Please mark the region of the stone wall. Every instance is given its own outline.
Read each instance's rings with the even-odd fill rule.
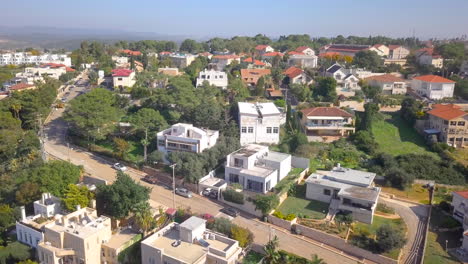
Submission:
[[[251,202],[244,199],[244,204],[238,204],[227,201],[224,200],[222,196],[221,195],[220,201],[228,205],[229,206],[236,208],[240,210],[248,213],[258,217],[262,217],[263,215],[261,211],[259,210],[255,210],[255,205]]]
[[[294,220],[289,221],[282,219],[279,218],[271,214],[267,216],[268,222],[276,226],[289,230],[291,230],[294,225],[296,224],[297,220],[297,218],[292,219]]]

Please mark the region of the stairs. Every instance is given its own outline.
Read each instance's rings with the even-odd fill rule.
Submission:
[[[325,220],[330,222],[334,220],[335,216],[338,211],[338,208],[340,200],[338,199],[332,199],[330,204],[328,213],[325,219]]]

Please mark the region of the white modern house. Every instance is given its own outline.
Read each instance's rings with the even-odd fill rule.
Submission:
[[[335,214],[339,212],[351,212],[354,220],[365,223],[372,224],[373,219],[373,215],[375,211],[380,193],[380,187],[374,187],[373,182],[376,174],[342,167],[339,164],[330,171],[318,171],[309,176],[306,180],[306,199],[315,200],[331,204],[329,205],[329,219],[333,219]]]
[[[223,235],[212,231],[206,228],[206,220],[193,216],[180,224],[173,222],[145,239],[141,243],[141,264],[213,264],[217,263],[224,264],[235,264],[242,250],[238,242]]]
[[[426,97],[430,99],[438,99],[449,98],[453,97],[454,90],[455,86],[455,82],[451,80],[439,76],[433,75],[426,75],[413,78],[411,84],[411,88],[418,94]]]
[[[135,72],[133,70],[127,69],[114,69],[112,71],[113,87],[121,89],[125,87],[132,87],[136,82]]]
[[[55,63],[63,64],[69,68],[71,65],[71,59],[68,55],[64,54],[54,54],[46,53],[39,55],[33,55],[27,52],[18,52],[14,53],[6,53],[0,54],[0,66],[9,65],[33,64]]]
[[[267,103],[256,103],[238,102],[239,112],[240,142],[241,146],[252,143],[279,144],[279,132],[282,121],[282,115],[274,103],[269,102]]]
[[[382,93],[387,94],[406,94],[407,89],[406,88],[406,84],[405,80],[402,79],[391,74],[386,74],[382,75],[376,75],[363,79],[369,84],[367,85],[379,87],[382,89]]]
[[[184,68],[188,66],[196,59],[197,55],[189,54],[170,54],[169,57],[174,65],[178,68]]]
[[[219,136],[219,132],[214,130],[203,129],[195,127],[191,124],[177,123],[169,128],[158,133],[157,134],[158,150],[166,154],[173,151],[184,151],[189,152],[200,153],[206,149],[213,147],[216,143]]]
[[[352,73],[352,70],[344,68],[344,67],[337,63],[327,68],[324,74],[324,76],[334,78],[337,82],[337,86],[343,90],[346,91],[352,91],[359,90],[361,89],[359,85],[358,86],[359,78]]]
[[[265,193],[271,190],[280,181],[287,176],[291,169],[291,155],[272,151],[266,146],[254,144],[249,144],[232,153],[227,156],[225,170],[225,181],[229,183],[237,183],[242,185],[244,190],[262,193]]]
[[[19,241],[32,247],[35,248],[37,247],[38,243],[44,239],[44,230],[45,226],[54,222],[53,217],[58,214],[62,213],[61,201],[58,197],[53,196],[49,193],[43,193],[41,198],[42,199],[34,202],[34,216],[26,216],[25,208],[23,205],[21,208],[21,220],[18,222],[16,222],[16,232],[18,241]]]
[[[288,53],[289,55],[288,64],[292,66],[295,66],[303,68],[313,68],[317,67],[318,58],[315,54],[315,51],[311,48],[306,46],[303,46],[299,47],[295,50]]]
[[[227,89],[228,83],[228,78],[226,73],[222,71],[210,70],[205,69],[199,73],[199,75],[196,81],[196,87],[198,87],[202,85],[204,81],[206,81],[211,85],[213,85],[224,90]]]

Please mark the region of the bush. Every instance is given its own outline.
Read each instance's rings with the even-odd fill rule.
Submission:
[[[231,228],[231,238],[238,241],[240,246],[243,248],[244,248],[252,244],[254,238],[253,233],[249,230],[245,228],[238,226],[234,224]]]
[[[439,203],[439,207],[440,209],[450,213],[451,209],[451,205],[447,202],[446,201],[442,201]]]
[[[385,204],[382,203],[378,203],[377,207],[377,211],[388,214],[395,214],[395,210],[394,209],[390,207]]]
[[[394,249],[399,249],[403,247],[406,242],[406,240],[403,233],[398,229],[387,224],[384,224],[377,229],[376,234],[376,242],[379,249],[383,252],[388,252]]]
[[[224,200],[238,204],[244,204],[244,194],[241,192],[236,192],[235,190],[231,189],[227,189],[227,190],[222,192],[222,193]]]
[[[256,210],[260,210],[263,214],[263,215],[267,215],[268,213],[279,205],[279,200],[278,196],[273,194],[274,195],[257,195],[253,201]]]
[[[276,211],[273,213],[273,217],[274,216],[281,219],[288,221],[291,221],[296,218],[296,215],[294,214],[283,215],[280,211]]]

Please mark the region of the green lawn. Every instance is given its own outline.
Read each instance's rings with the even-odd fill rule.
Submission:
[[[442,263],[447,264],[459,264],[460,262],[446,252],[445,251],[445,240],[448,240],[448,247],[450,248],[458,246],[459,243],[457,242],[462,233],[461,231],[457,231],[456,234],[452,232],[446,232],[440,233],[428,232],[426,250],[425,249],[424,262],[426,264],[438,264]],[[455,238],[456,235],[459,238]]]
[[[242,263],[245,264],[257,264],[261,261],[264,256],[263,255],[252,250],[243,258]]]
[[[316,219],[324,219],[328,211],[329,204],[318,201],[313,201],[305,199],[305,192],[301,191],[298,191],[299,195],[295,196],[290,196],[279,206],[277,210],[281,212],[283,215],[294,214],[297,216],[301,215],[305,215],[309,218]],[[303,185],[298,185],[298,188],[305,189]]]
[[[380,151],[391,154],[396,156],[399,155],[412,153],[416,153],[432,155],[438,159],[440,158],[437,154],[429,151],[422,136],[417,133],[414,128],[413,128],[397,114],[385,115],[385,119],[380,121],[376,121],[372,128],[372,131],[378,144]]]

